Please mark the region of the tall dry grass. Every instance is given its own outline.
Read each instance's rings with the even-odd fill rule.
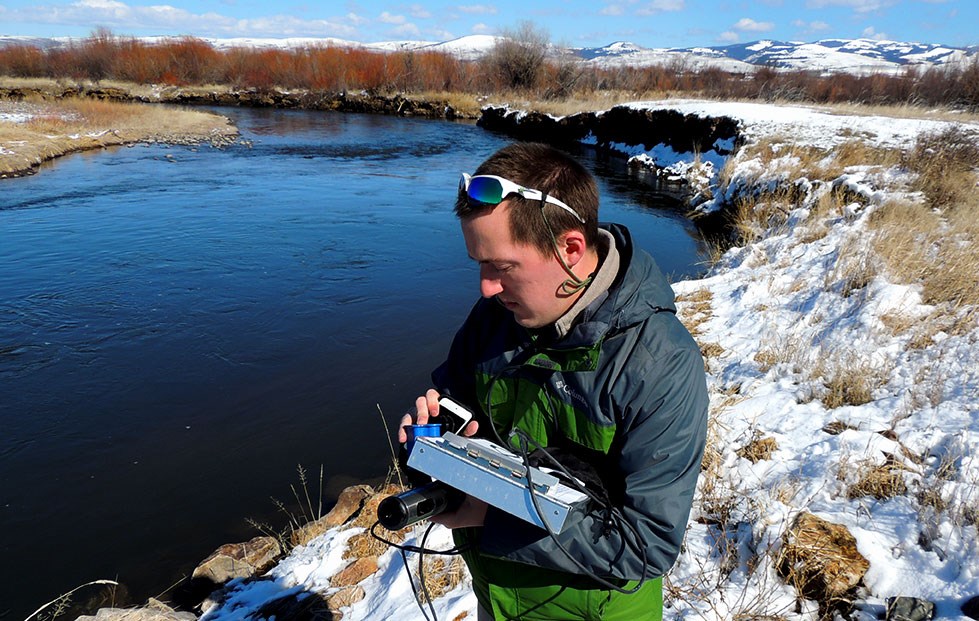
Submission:
[[[952,317],[950,328],[954,331],[967,330],[974,322],[979,304],[979,177],[979,146],[975,134],[968,134],[958,126],[939,133],[921,136],[902,162],[914,176],[912,188],[924,196],[924,204],[907,201],[891,201],[877,209],[870,220],[873,249],[882,260],[889,276],[898,282],[921,284],[924,302],[941,307],[946,317]]]

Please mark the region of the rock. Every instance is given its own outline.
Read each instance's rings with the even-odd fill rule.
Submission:
[[[323,517],[315,521],[308,523],[292,533],[290,540],[293,546],[303,545],[331,528],[343,524],[362,507],[364,502],[373,492],[372,488],[367,485],[356,485],[344,489],[340,494],[334,507]]]
[[[962,613],[971,619],[979,620],[979,596],[974,596],[965,602],[961,607]]]
[[[331,586],[338,587],[342,587],[354,585],[374,574],[378,569],[377,559],[374,557],[364,557],[356,560],[334,575],[330,580]]]
[[[625,106],[615,106],[600,115],[590,112],[569,115],[559,119],[534,111],[517,114],[507,107],[485,106],[477,124],[483,128],[504,133],[523,140],[535,140],[558,144],[578,141],[590,133],[595,139],[600,150],[612,149],[612,144],[641,145],[648,150],[659,144],[670,146],[677,152],[707,152],[716,149],[722,156],[731,151],[718,145],[728,143],[733,150],[743,139],[739,122],[731,117],[701,117],[695,114],[684,114],[675,110],[641,110]]]
[[[76,621],[196,621],[196,615],[188,612],[179,612],[154,599],[150,599],[146,607],[129,609],[113,608],[105,608],[98,610],[94,616],[79,616]]]
[[[328,608],[332,613],[345,606],[350,606],[364,599],[366,594],[364,588],[359,586],[349,586],[340,589],[326,598]]]
[[[777,564],[778,572],[805,597],[819,602],[821,608],[829,607],[846,600],[845,596],[858,585],[869,568],[869,563],[857,550],[855,539],[846,527],[823,520],[808,512],[800,514],[783,538],[783,545]]]
[[[885,621],[929,621],[935,617],[935,604],[926,600],[910,597],[893,597],[887,599],[886,614]]]
[[[272,566],[282,551],[278,541],[272,537],[255,537],[248,542],[224,545],[220,547],[199,565],[192,574],[192,578],[206,578],[217,584],[222,584],[234,578],[250,577],[263,572]]]

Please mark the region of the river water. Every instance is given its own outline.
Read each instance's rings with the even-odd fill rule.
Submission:
[[[286,520],[270,497],[299,513],[290,486],[302,491],[296,465],[305,466],[314,505],[323,465],[325,506],[346,485],[385,476],[389,453],[380,411],[392,424],[420,392],[478,292],[478,271],[467,255],[451,208],[460,172],[470,170],[507,140],[468,124],[366,115],[227,109],[249,143],[225,149],[145,146],[73,155],[47,165],[35,176],[0,181],[0,549],[7,577],[0,581],[0,619],[20,619],[50,599],[92,579],[118,579],[139,600],[158,595],[219,545],[259,535],[247,517],[281,528]],[[692,226],[649,188],[630,178],[622,162],[578,154],[598,174],[603,198],[602,219],[625,223],[666,272],[679,278],[697,275],[704,248]]]

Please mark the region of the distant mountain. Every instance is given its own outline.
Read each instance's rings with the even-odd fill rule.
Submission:
[[[725,70],[742,71],[764,66],[788,70],[807,70],[823,72],[870,73],[894,73],[913,65],[926,67],[967,62],[979,56],[979,46],[960,48],[935,44],[925,44],[863,39],[827,39],[809,43],[765,40],[726,46],[652,49],[621,42],[600,48],[585,48],[577,50],[578,55],[587,61],[602,66],[643,65],[673,62],[697,66],[714,66]]]
[[[674,48],[648,48],[622,41],[595,48],[554,49],[555,54],[573,54],[586,63],[601,67],[664,65],[681,69],[694,70],[712,67],[727,71],[745,73],[764,67],[786,70],[807,70],[825,73],[897,73],[910,66],[946,66],[970,62],[979,56],[979,45],[960,48],[936,44],[911,43],[865,39],[825,39],[813,42],[789,42],[766,40],[725,46]],[[487,35],[473,35],[443,42],[417,41],[395,41],[364,44],[340,39],[308,38],[271,39],[267,38],[203,39],[219,50],[235,47],[290,48],[318,45],[348,46],[388,52],[409,50],[446,52],[464,60],[478,59],[492,49],[498,38]],[[78,43],[84,39],[0,36],[0,47],[13,44],[33,45],[44,49]],[[140,37],[151,44],[175,37]]]

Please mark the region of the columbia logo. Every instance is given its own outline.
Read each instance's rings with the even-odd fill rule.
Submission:
[[[558,391],[568,396],[570,400],[581,407],[587,407],[587,402],[583,396],[570,388],[563,380],[557,380],[554,385]]]

